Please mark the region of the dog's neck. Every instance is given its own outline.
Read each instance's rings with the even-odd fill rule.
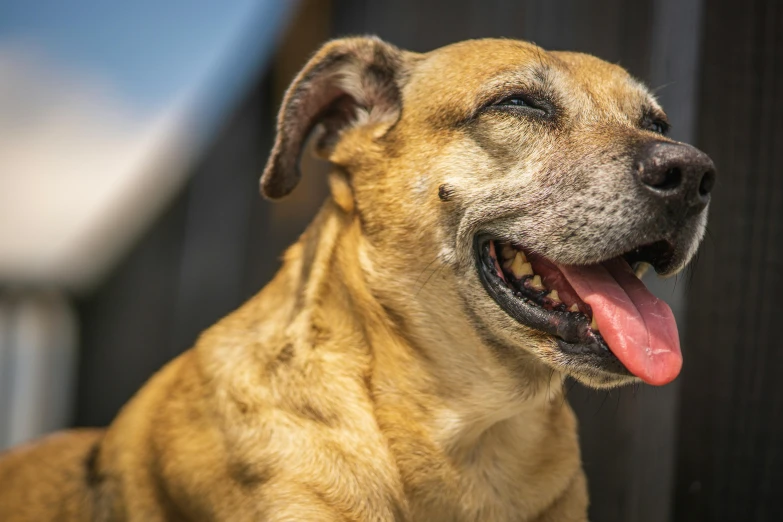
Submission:
[[[494,358],[494,354],[471,329],[467,318],[439,315],[426,292],[418,293],[404,283],[393,289],[383,287],[402,270],[374,264],[383,261],[366,238],[358,216],[329,199],[300,240],[286,253],[284,265],[264,291],[247,306],[254,318],[250,323],[262,349],[256,357],[272,368],[293,357],[311,358],[311,371],[333,380],[328,388],[343,391],[344,397],[324,397],[324,408],[331,409],[348,426],[369,422],[378,428],[386,447],[374,449],[392,458],[383,479],[378,472],[361,480],[364,488],[389,491],[392,496],[404,495],[414,520],[534,520],[572,484],[578,484],[579,464],[575,419],[562,394],[560,377],[546,370],[551,382],[536,380],[529,385]],[[526,484],[545,484],[549,496],[531,499],[519,495]],[[210,357],[216,366],[229,364],[230,358],[214,352]],[[438,305],[458,307],[452,295],[439,296]],[[334,400],[346,400],[346,407],[334,404]]]
[[[351,324],[372,360],[370,381],[378,420],[393,446],[399,444],[397,455],[411,454],[411,445],[427,446],[415,448],[416,452],[447,454],[452,462],[475,457],[484,442],[495,437],[508,438],[509,444],[520,444],[526,437],[524,433],[513,434],[515,430],[529,430],[526,426],[544,426],[553,414],[564,408],[561,377],[547,370],[548,382],[534,381],[529,389],[520,389],[519,381],[492,358],[491,351],[480,346],[481,340],[465,323],[464,328],[449,323],[449,329],[441,328],[437,318],[420,299],[405,297],[404,309],[396,309],[393,302],[381,300],[372,286],[372,274],[378,271],[369,255],[358,217],[328,201],[289,258],[290,272],[297,278],[302,309],[312,312],[327,309],[345,324]],[[361,267],[361,270],[346,270],[345,267]],[[439,349],[432,349],[434,343],[441,343]]]

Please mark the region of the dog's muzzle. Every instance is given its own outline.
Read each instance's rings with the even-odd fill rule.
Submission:
[[[639,247],[628,253],[594,265],[582,266],[561,265],[512,243],[484,235],[476,237],[474,246],[479,276],[485,289],[507,314],[523,325],[553,336],[562,352],[572,360],[571,369],[581,368],[618,376],[634,375],[649,383],[659,385],[672,381],[680,371],[682,360],[676,324],[669,306],[651,294],[634,272],[630,263],[664,263],[671,255],[665,244],[657,243]]]

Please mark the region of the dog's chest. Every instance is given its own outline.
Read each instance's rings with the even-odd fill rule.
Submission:
[[[459,500],[460,508],[466,520],[481,520],[514,521],[527,520],[541,509],[535,498],[527,498],[532,491],[525,491],[524,484],[531,482],[521,461],[521,456],[511,448],[501,447],[484,447],[477,451],[469,463],[461,469],[459,486],[463,494]]]
[[[436,487],[434,480],[429,482],[434,491],[412,502],[413,520],[488,521],[536,521],[568,487],[579,467],[575,436],[567,430],[550,430],[547,422],[530,422],[528,418],[501,423],[484,433],[477,442],[466,449],[452,454],[447,460],[451,473],[439,474],[440,482]],[[433,463],[432,470],[440,467]]]

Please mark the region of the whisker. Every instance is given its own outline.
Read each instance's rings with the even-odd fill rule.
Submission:
[[[419,275],[414,283],[418,283],[421,278],[421,277],[432,265],[434,263],[438,260],[438,256],[436,255],[433,259],[433,260],[428,263]]]
[[[593,415],[594,416],[596,416],[600,411],[604,405],[609,396],[610,392],[606,391],[602,393],[604,393],[604,397],[599,406],[599,407]]]
[[[445,265],[441,265],[431,272],[431,273],[417,291],[416,295],[418,296],[421,291],[427,284],[434,275],[439,272],[444,268],[445,268]]]
[[[572,391],[577,382],[575,379],[570,379],[571,383],[571,385],[567,388],[563,394],[563,396],[562,400],[561,407],[565,405],[568,394]]]

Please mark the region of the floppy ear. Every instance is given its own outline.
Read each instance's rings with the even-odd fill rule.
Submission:
[[[306,139],[316,125],[321,123],[324,131],[319,137],[318,147],[322,150],[336,143],[342,129],[368,123],[393,122],[399,117],[401,100],[398,82],[402,61],[402,51],[372,36],[332,40],[319,50],[296,77],[286,93],[278,116],[276,141],[261,179],[261,191],[267,198],[280,198],[290,193],[300,180],[299,159]]]

